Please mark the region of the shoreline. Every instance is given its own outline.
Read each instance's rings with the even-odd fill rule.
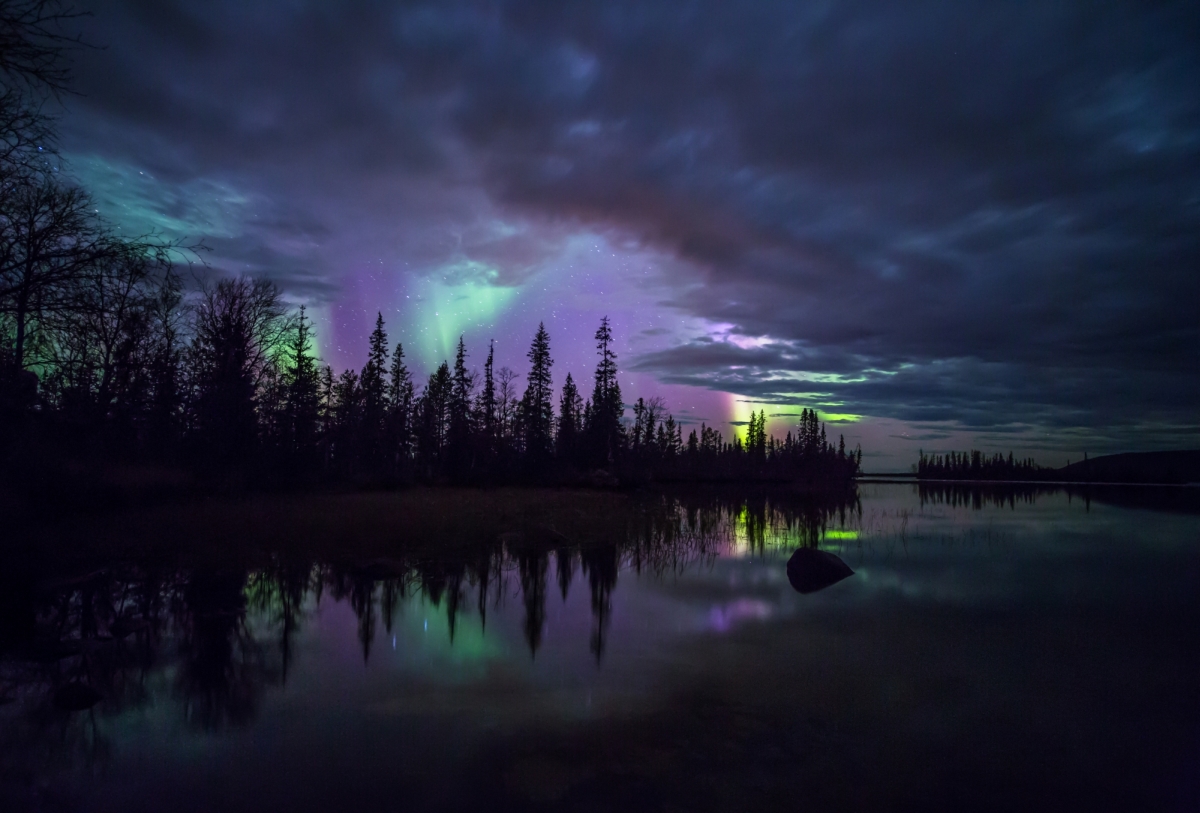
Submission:
[[[1043,486],[1084,486],[1123,487],[1133,486],[1144,487],[1186,488],[1200,488],[1200,483],[1162,483],[1095,481],[1057,481],[1035,480],[984,480],[919,478],[915,476],[904,478],[898,475],[875,477],[871,476],[855,478],[856,484],[911,484],[915,485],[928,484],[954,484],[982,486],[1036,485]]]

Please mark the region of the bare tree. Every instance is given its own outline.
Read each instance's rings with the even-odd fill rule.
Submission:
[[[78,188],[61,184],[51,178],[23,178],[0,188],[0,311],[10,325],[12,336],[6,337],[11,353],[11,363],[18,371],[30,365],[29,347],[42,338],[39,334],[48,317],[72,307],[72,288],[91,268],[113,252],[115,244],[107,236],[95,215],[90,197]]]
[[[4,77],[4,85],[39,95],[67,92],[71,71],[64,59],[67,50],[82,45],[82,39],[68,31],[69,23],[87,15],[60,0],[0,0],[0,72]]]
[[[511,439],[514,434],[514,425],[519,405],[516,380],[521,376],[506,366],[500,369],[497,375],[497,382],[496,403],[498,423],[498,436],[505,439]]]
[[[666,408],[664,400],[661,396],[653,396],[645,402],[645,411],[644,415],[645,429],[645,435],[644,440],[648,445],[652,440],[655,429],[666,413]]]
[[[54,121],[46,111],[47,101],[69,91],[71,69],[66,57],[68,51],[83,45],[79,35],[70,31],[73,23],[86,14],[59,0],[0,0],[0,178],[6,182],[9,178],[30,172],[37,174],[44,170],[55,147]]]
[[[30,104],[23,94],[11,89],[5,88],[0,91],[0,183],[7,185],[13,178],[28,174],[35,174],[44,168],[56,151],[56,136],[51,118],[45,114],[43,104]]]
[[[262,279],[234,278],[222,280],[201,290],[194,312],[190,364],[193,388],[195,428],[208,453],[220,459],[246,456],[256,446],[258,422],[256,410],[258,391],[273,373],[277,352],[283,347],[292,324],[275,283]]]
[[[97,411],[95,417],[106,418],[115,406],[128,413],[143,408],[153,389],[150,372],[156,368],[154,356],[163,319],[172,320],[172,315],[162,310],[172,302],[171,291],[179,286],[173,276],[169,245],[109,238],[105,238],[105,250],[73,280],[67,284],[61,309],[47,317],[46,355],[51,385],[57,384],[62,394],[72,394]]]

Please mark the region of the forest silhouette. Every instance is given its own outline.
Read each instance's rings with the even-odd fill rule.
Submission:
[[[968,453],[949,452],[937,455],[927,455],[921,450],[916,468],[917,477],[921,479],[947,480],[1002,481],[1033,481],[1058,479],[1058,473],[1055,469],[1039,465],[1031,458],[1015,459],[1011,451],[1007,457],[998,453],[988,455],[977,450],[973,450]]]
[[[915,472],[918,479],[931,481],[1096,483],[1163,484],[1180,485],[1200,480],[1200,451],[1191,450],[1113,454],[1091,459],[1085,451],[1082,459],[1058,469],[1039,465],[1031,458],[1015,459],[1011,451],[1007,457],[997,453],[990,456],[975,449],[968,453],[951,452],[927,456],[922,450]]]
[[[496,370],[490,345],[481,376],[468,368],[466,343],[460,338],[453,364],[443,361],[418,390],[400,343],[391,349],[381,315],[369,338],[365,366],[336,373],[313,356],[312,326],[304,307],[289,312],[277,287],[265,280],[223,279],[186,297],[168,262],[136,280],[106,278],[110,265],[85,265],[57,282],[63,302],[53,319],[28,318],[21,358],[9,347],[2,393],[5,422],[4,454],[21,487],[79,462],[180,466],[207,482],[295,486],[332,481],[381,487],[407,483],[564,483],[607,486],[652,480],[739,481],[802,481],[814,488],[844,488],[852,484],[861,454],[829,442],[814,410],[803,410],[797,431],[781,439],[767,435],[765,412],[751,417],[746,443],[703,425],[687,434],[658,398],[636,400],[626,421],[610,325],[605,318],[594,335],[599,356],[590,397],[584,399],[568,373],[555,404],[549,334],[540,324],[531,344],[524,389],[518,396],[520,375],[506,367]],[[109,308],[108,284],[121,284],[123,295]]]

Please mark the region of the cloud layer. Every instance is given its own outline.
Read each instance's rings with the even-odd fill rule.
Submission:
[[[831,411],[970,429],[1090,432],[1114,445],[1196,444],[1200,398],[1200,63],[1200,11],[1194,3],[937,3],[355,2],[204,3],[128,0],[96,5],[88,37],[105,49],[79,55],[80,90],[65,120],[75,164],[151,174],[150,191],[114,182],[103,190],[113,215],[199,231],[211,224],[216,266],[270,273],[301,296],[333,304],[375,272],[397,281],[392,297],[423,276],[545,293],[540,307],[560,302],[569,285],[563,258],[574,234],[600,235],[613,247],[606,304],[627,316],[628,331],[663,330],[654,343],[629,345],[627,365],[664,383],[707,388],[774,403],[813,403]],[[650,272],[621,263],[630,256],[659,258]],[[670,314],[671,330],[646,323],[652,310]]]

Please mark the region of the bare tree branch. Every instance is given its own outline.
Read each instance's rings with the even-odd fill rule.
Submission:
[[[17,90],[41,97],[69,92],[71,70],[64,58],[67,51],[84,45],[81,37],[68,31],[69,23],[89,15],[60,0],[0,0],[0,73],[5,91]]]

